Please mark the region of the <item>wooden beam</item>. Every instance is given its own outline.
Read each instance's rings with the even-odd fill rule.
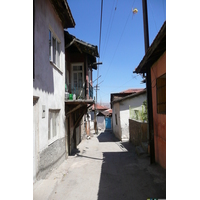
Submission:
[[[76,143],[76,129],[80,121],[85,113],[87,113],[87,109],[85,108],[84,107],[83,111],[79,116],[74,125],[73,136],[75,148],[77,148]]]
[[[81,49],[76,42],[74,43],[82,55],[82,53]]]
[[[83,115],[87,113],[87,109],[85,108],[84,107],[83,111],[79,116],[77,120],[74,125],[74,128],[77,128],[77,126],[83,116]]]
[[[78,104],[77,106],[68,112],[66,113],[66,117],[71,113],[75,111],[84,105],[82,104]]]

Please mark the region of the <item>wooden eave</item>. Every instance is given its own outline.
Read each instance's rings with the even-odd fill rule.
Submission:
[[[50,0],[50,1],[55,9],[55,10],[62,22],[64,28],[74,28],[75,26],[75,22],[72,15],[71,11],[68,4],[66,0]]]
[[[75,41],[76,44],[80,47],[82,51],[86,53],[95,57],[99,57],[97,46],[95,46],[80,40],[76,38]]]
[[[74,36],[70,34],[66,31],[64,32],[65,36],[65,41],[66,45],[65,48],[69,48],[69,50],[73,52],[78,50],[81,53],[84,53],[88,55],[89,60],[91,60],[91,62],[96,62],[96,57],[99,57],[98,48],[97,46],[93,45],[90,44],[78,39]],[[97,69],[97,66],[95,65],[92,66],[93,69]],[[76,48],[77,50],[75,50]]]
[[[159,32],[154,40],[152,44],[148,49],[145,55],[142,60],[138,66],[135,70],[134,73],[146,73],[147,71],[147,67],[151,67],[159,58],[166,50],[166,21],[165,21]]]

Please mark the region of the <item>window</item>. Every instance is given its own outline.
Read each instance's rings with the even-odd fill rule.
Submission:
[[[52,141],[53,140],[57,138],[59,130],[59,111],[61,110],[49,110],[49,117],[48,132],[48,140]]]
[[[116,125],[118,125],[117,122],[117,114],[115,114],[115,119]]]
[[[157,113],[162,114],[166,114],[166,74],[162,75],[161,77],[157,78],[156,82],[157,96]]]
[[[83,86],[83,76],[82,65],[74,65],[73,68],[73,85],[75,89],[78,88],[82,88]]]
[[[51,57],[51,31],[49,29],[49,60],[51,61],[52,60]]]
[[[52,31],[49,30],[49,60],[55,64],[56,66],[56,67],[60,68],[61,50],[60,44],[61,44],[57,38],[53,35]]]

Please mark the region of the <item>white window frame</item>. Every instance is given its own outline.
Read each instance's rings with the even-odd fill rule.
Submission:
[[[49,109],[48,120],[48,143],[50,144],[56,140],[57,140],[59,135],[60,129],[60,109]]]
[[[71,66],[71,74],[72,78],[71,76],[72,80],[71,78],[72,82],[72,84],[71,82],[72,88],[70,89],[74,89],[74,73],[80,73],[81,71],[82,75],[82,86],[80,87],[81,88],[77,87],[78,88],[80,89],[84,87],[85,78],[84,77],[84,63],[72,63]],[[73,70],[74,66],[82,66],[82,70],[76,71]]]
[[[61,70],[61,54],[62,56],[61,51],[61,42],[56,35],[52,30],[53,29],[49,28],[49,40],[50,42],[51,40],[51,44],[49,41],[50,47],[49,45],[49,61],[60,70]],[[55,49],[55,55],[54,52],[54,47]],[[55,47],[54,44],[54,40],[55,42]]]

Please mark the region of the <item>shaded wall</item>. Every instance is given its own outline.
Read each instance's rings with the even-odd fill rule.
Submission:
[[[151,72],[152,88],[152,96],[153,112],[154,132],[154,137],[155,157],[155,161],[160,164],[163,168],[166,168],[166,114],[158,114],[157,111],[157,104],[156,87],[153,86],[156,84],[156,78],[157,78],[166,73],[166,51],[159,59],[151,68]]]
[[[98,129],[104,130],[105,128],[105,117],[103,116],[97,116],[97,125]]]
[[[129,141],[131,141],[135,146],[139,146],[141,143],[142,142],[147,142],[148,138],[147,137],[147,123],[143,122],[139,122],[134,120],[129,119]]]
[[[119,123],[121,122],[120,117],[120,106],[118,101],[117,103],[113,104],[112,112],[113,110],[112,119],[112,128],[113,132],[118,139],[121,140],[122,138],[121,124]]]
[[[33,96],[38,98],[37,107],[33,113],[36,121],[35,127],[36,135],[35,139],[36,153],[35,157],[37,158],[35,169],[36,176],[34,179],[38,177],[44,177],[50,170],[59,165],[59,162],[65,158],[64,154],[65,150],[65,143],[63,142],[65,137],[65,116],[64,105],[65,71],[65,60],[64,33],[62,24],[58,16],[49,0],[42,0],[44,1],[35,0],[35,9],[34,42],[34,62],[35,76],[33,82]],[[60,42],[61,60],[59,69],[55,66],[49,61],[49,29],[53,30]],[[48,131],[49,109],[53,109],[60,110],[59,115],[58,122],[59,126],[57,135],[51,142],[48,138]]]

